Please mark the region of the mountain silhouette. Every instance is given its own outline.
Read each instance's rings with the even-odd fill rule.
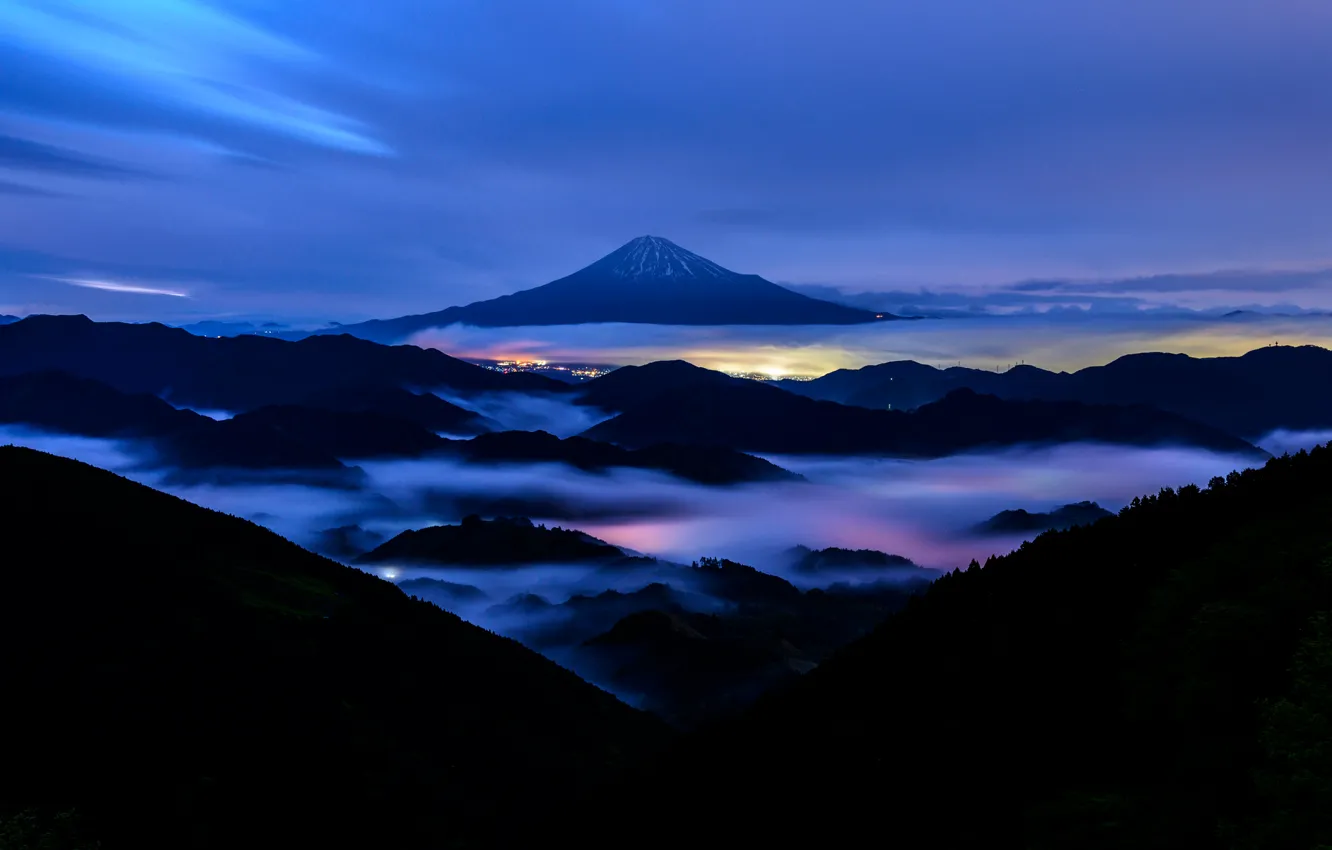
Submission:
[[[398,587],[410,595],[432,602],[447,611],[451,605],[461,602],[473,602],[487,599],[485,592],[475,586],[425,577],[417,577],[397,582]]]
[[[313,399],[313,405],[268,405],[219,421],[189,410],[178,409],[148,393],[123,393],[103,383],[58,372],[35,372],[0,377],[0,424],[16,424],[79,436],[143,440],[155,450],[160,463],[195,469],[226,467],[245,469],[344,469],[340,459],[400,458],[447,455],[473,463],[563,463],[592,473],[624,468],[656,470],[705,485],[774,481],[800,481],[802,477],[763,459],[720,447],[661,444],[634,451],[581,437],[561,439],[545,432],[491,432],[467,440],[442,438],[420,422],[448,420],[460,426],[477,426],[477,415],[435,397],[389,388],[340,392]],[[394,414],[380,413],[374,408],[392,410]]]
[[[379,385],[332,387],[299,399],[289,399],[305,407],[352,413],[371,413],[405,419],[432,431],[453,434],[477,434],[497,429],[498,425],[480,414],[449,402],[431,393],[415,393],[398,387]]]
[[[705,558],[692,566],[656,561],[637,574],[654,581],[634,591],[607,590],[593,595],[576,594],[558,605],[536,594],[521,594],[487,609],[486,615],[522,623],[508,632],[527,646],[542,651],[579,674],[680,727],[692,727],[740,710],[768,689],[782,685],[869,630],[924,589],[937,573],[891,584],[861,585],[850,591],[837,588],[801,590],[780,577],[731,561]],[[416,582],[422,596],[464,616],[477,603],[448,588],[435,588]],[[617,573],[625,581],[636,573],[631,570]],[[676,638],[689,638],[688,644],[676,644]]]
[[[538,526],[525,518],[496,518],[488,521],[478,516],[468,516],[457,525],[443,525],[404,531],[355,560],[363,565],[383,563],[488,566],[512,566],[528,564],[578,562],[604,564],[634,560],[617,547],[576,530]]]
[[[92,437],[146,440],[161,464],[187,468],[291,469],[336,471],[346,469],[332,453],[303,439],[281,433],[264,422],[243,417],[220,422],[191,411],[177,409],[153,395],[142,393],[123,393],[100,382],[59,372],[37,372],[0,377],[0,423],[25,425],[51,431]]]
[[[384,536],[378,532],[365,529],[354,524],[326,529],[319,533],[312,548],[315,552],[332,558],[349,559],[366,552],[383,541]]]
[[[641,236],[575,273],[536,288],[437,312],[340,326],[334,331],[383,342],[400,341],[424,329],[458,323],[487,327],[582,324],[618,322],[676,325],[765,325],[852,324],[897,318],[812,298],[786,289],[759,276],[734,272],[658,236]]]
[[[1197,358],[1182,354],[1144,353],[1125,355],[1105,365],[1085,368],[1071,373],[1050,371],[1023,364],[1003,372],[957,367],[941,369],[911,361],[896,361],[850,370],[838,370],[809,382],[780,381],[782,388],[814,398],[873,408],[911,409],[938,399],[961,387],[1004,398],[1079,402],[1094,404],[1149,404],[1245,438],[1256,438],[1277,429],[1308,430],[1332,428],[1332,395],[1320,390],[1332,384],[1332,351],[1316,346],[1273,346],[1255,349],[1237,357]]]
[[[82,316],[36,315],[0,327],[0,376],[53,369],[100,381],[124,392],[154,394],[181,406],[239,412],[267,405],[296,403],[312,395],[365,387],[447,389],[461,394],[502,390],[562,392],[568,384],[529,373],[502,374],[453,358],[439,351],[411,346],[386,346],[345,335],[314,337],[295,342],[264,336],[206,338],[160,324],[99,323]]]
[[[562,439],[543,431],[530,432],[508,431],[484,434],[467,441],[452,441],[448,448],[474,462],[558,462],[589,471],[599,471],[614,468],[657,469],[697,483],[721,485],[745,482],[778,481],[797,481],[803,478],[768,461],[726,448],[663,444],[632,450],[578,436]]]
[[[915,411],[875,410],[807,398],[763,382],[736,378],[676,361],[621,368],[584,385],[582,401],[620,414],[585,431],[583,437],[634,447],[665,442],[726,447],[746,452],[769,453],[937,457],[977,448],[1079,441],[1129,445],[1183,445],[1264,458],[1266,453],[1222,431],[1148,406],[1091,405],[1067,401],[1012,401],[961,389]]]
[[[1332,449],[1323,447],[1210,481],[1135,499],[1124,512],[1091,525],[1046,533],[1011,553],[943,576],[870,634],[839,651],[784,692],[768,694],[743,715],[687,738],[668,758],[651,761],[594,798],[612,818],[586,846],[620,847],[627,829],[650,822],[637,847],[679,848],[703,833],[765,847],[845,847],[879,832],[904,848],[1310,848],[1326,845],[1332,833],[1326,810],[1332,772],[1328,754],[1332,708],[1332,526]],[[773,816],[776,801],[799,801],[799,817]],[[586,808],[573,809],[567,823],[541,824],[543,830],[575,828]]]
[[[1014,509],[1001,511],[975,527],[977,533],[988,534],[1038,532],[1050,530],[1062,530],[1078,525],[1091,524],[1105,517],[1112,516],[1111,512],[1090,501],[1064,505],[1049,512],[1029,512],[1024,509]]]
[[[294,405],[271,405],[238,415],[220,424],[243,424],[256,428],[265,428],[323,453],[341,458],[417,457],[442,450],[450,442],[410,420],[373,412],[332,410]]]
[[[637,701],[674,724],[687,727],[734,712],[766,691],[788,685],[815,663],[797,647],[775,635],[750,633],[743,622],[719,617],[649,609],[627,615],[603,633],[579,646],[580,664],[600,672],[599,678],[609,682],[617,692],[633,694]]]
[[[804,546],[797,546],[786,552],[792,563],[791,568],[802,573],[839,573],[844,572],[871,575],[878,573],[894,577],[934,577],[935,572],[920,567],[904,556],[866,549],[854,550],[836,547],[814,550]]]
[[[609,778],[615,769],[666,739],[668,729],[515,642],[477,628],[366,573],[319,557],[248,521],[205,509],[81,463],[21,448],[0,446],[0,480],[6,507],[0,516],[5,568],[0,571],[0,659],[6,721],[24,733],[7,738],[0,780],[0,819],[19,806],[76,808],[105,848],[344,847],[438,847],[495,843],[507,826],[581,785]],[[18,841],[4,846],[75,847]]]

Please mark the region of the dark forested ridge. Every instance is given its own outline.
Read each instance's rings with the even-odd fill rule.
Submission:
[[[568,835],[587,846],[738,842],[745,846],[847,846],[869,834],[900,846],[1250,850],[1332,846],[1332,459],[1329,449],[1271,461],[1263,468],[1139,500],[1116,516],[1084,503],[1045,515],[1006,511],[987,532],[1077,524],[934,583],[898,556],[833,549],[790,553],[796,579],[879,576],[878,586],[806,590],[749,566],[707,559],[692,569],[635,556],[578,532],[481,518],[383,540],[352,524],[328,529],[319,549],[376,563],[596,565],[647,584],[558,602],[527,594],[503,602],[472,586],[419,577],[408,587],[448,605],[541,610],[545,638],[611,686],[683,726],[705,725],[663,756],[668,729],[528,650],[235,518],[208,511],[84,465],[13,447],[0,449],[0,673],[11,734],[0,775],[0,838],[60,827],[66,810],[107,847],[342,846],[373,847],[530,846]],[[412,347],[389,348],[346,337],[204,339],[158,325],[101,325],[79,317],[34,317],[0,328],[0,422],[151,441],[171,466],[297,467],[350,477],[339,456],[433,454],[469,463],[560,462],[590,471],[629,466],[716,484],[796,478],[746,451],[933,456],[992,446],[1083,440],[1135,445],[1180,444],[1261,457],[1244,439],[1261,420],[1263,370],[1300,357],[1313,364],[1302,389],[1279,377],[1286,425],[1321,423],[1320,349],[1266,349],[1219,364],[1162,354],[1122,359],[1081,380],[1090,397],[1060,398],[1067,376],[1011,370],[1053,397],[1006,398],[959,388],[910,412],[839,405],[675,362],[622,369],[577,388],[583,402],[620,413],[582,438],[507,432],[449,441],[434,430],[492,428],[474,412],[405,388],[549,389]],[[162,400],[247,411],[223,422],[173,407]]]
[[[904,556],[866,549],[854,550],[836,547],[814,550],[804,546],[797,546],[787,552],[794,570],[801,573],[824,573],[855,572],[866,573],[883,572],[900,577],[916,575],[934,577],[935,572],[921,568]]]
[[[665,727],[520,645],[479,629],[366,573],[330,562],[245,521],[201,508],[86,465],[22,448],[0,447],[0,486],[6,499],[0,530],[5,546],[0,577],[0,649],[7,737],[0,780],[0,834],[27,829],[15,810],[55,813],[74,808],[103,848],[283,846],[288,847],[460,847],[503,842],[504,828],[663,742]]]
[[[1021,508],[1001,511],[973,528],[975,532],[985,534],[1024,533],[1066,529],[1076,525],[1090,524],[1112,514],[1094,502],[1085,501],[1064,505],[1047,512],[1031,512]]]
[[[589,471],[600,471],[615,468],[655,469],[702,484],[721,485],[751,482],[799,481],[802,477],[766,460],[726,448],[662,443],[635,450],[629,450],[610,444],[576,436],[562,439],[546,432],[507,431],[481,435],[467,441],[453,441],[449,449],[473,462],[558,462]]]
[[[860,583],[802,590],[781,577],[738,563],[705,557],[692,566],[628,555],[577,531],[539,528],[524,520],[475,521],[405,534],[395,539],[410,558],[371,553],[370,562],[440,567],[449,563],[504,567],[535,563],[571,566],[575,577],[589,567],[605,568],[602,576],[621,589],[551,595],[537,578],[526,591],[495,599],[479,587],[449,579],[445,573],[400,580],[399,587],[469,619],[490,624],[622,697],[685,729],[743,709],[763,691],[791,679],[870,630],[938,575],[919,568],[904,576],[898,569],[860,565]]]
[[[450,442],[410,420],[368,411],[347,411],[288,405],[271,405],[237,415],[226,422],[271,431],[331,456],[343,458],[417,457],[440,451]]]
[[[867,637],[849,646],[786,691],[767,696],[745,715],[691,738],[679,749],[616,787],[628,789],[604,804],[621,817],[602,834],[611,847],[631,823],[653,823],[641,846],[676,846],[706,831],[716,842],[742,838],[752,846],[843,846],[873,833],[896,846],[1042,848],[1314,848],[1332,843],[1332,758],[1329,754],[1332,654],[1332,450],[1323,448],[1213,481],[1207,489],[1164,490],[1092,525],[1047,533],[1010,554],[944,577]]]
[[[498,425],[475,412],[449,402],[431,393],[416,393],[394,386],[366,385],[327,388],[300,399],[286,400],[307,407],[353,413],[371,413],[407,420],[431,431],[455,434],[476,434],[495,429]]]
[[[635,450],[673,444],[629,465],[664,469],[707,484],[766,479],[775,472],[748,458],[682,454],[682,445],[740,452],[863,454],[929,457],[988,447],[1073,441],[1095,441],[1136,446],[1179,445],[1257,456],[1260,452],[1230,431],[1146,404],[1096,403],[1063,398],[1006,399],[961,388],[914,411],[874,409],[808,398],[767,383],[733,378],[678,361],[623,368],[577,387],[528,373],[500,374],[425,348],[381,345],[345,335],[314,336],[295,343],[260,335],[210,339],[158,324],[95,323],[83,316],[33,316],[0,328],[0,377],[59,372],[100,382],[123,393],[155,395],[177,406],[245,412],[278,405],[300,407],[308,423],[319,409],[326,420],[361,421],[346,445],[374,447],[376,454],[411,455],[427,438],[369,432],[369,416],[408,421],[424,430],[472,433],[494,429],[494,424],[470,411],[409,389],[445,389],[458,394],[498,391],[577,393],[582,403],[620,414],[587,430],[582,436]],[[588,463],[589,454],[571,443],[559,449],[577,465]],[[1227,395],[1221,408],[1255,407],[1239,395]],[[285,427],[295,428],[295,410],[287,410]],[[1309,412],[1291,421],[1313,421]]]
[[[440,525],[405,531],[356,559],[359,564],[407,564],[511,566],[546,563],[587,562],[608,563],[634,560],[617,547],[573,529],[548,528],[521,517],[499,517],[489,520],[474,515],[464,518],[458,525]]]
[[[157,323],[135,324],[93,321],[84,316],[35,315],[0,327],[0,375],[56,370],[100,381],[124,392],[157,394],[179,405],[237,412],[273,404],[297,403],[316,394],[337,393],[347,388],[445,388],[460,393],[504,390],[562,392],[567,384],[528,373],[502,374],[451,357],[438,351],[408,345],[386,346],[345,335],[319,336],[292,342],[265,336],[203,337]]]
[[[60,372],[35,372],[0,377],[0,424],[21,424],[47,430],[93,437],[142,439],[150,443],[158,462],[191,469],[210,467],[343,470],[341,462],[332,454],[259,421],[243,417],[221,422],[188,410],[177,409],[154,395],[143,393],[124,393],[100,382]]]
[[[1250,439],[1276,429],[1319,429],[1332,427],[1332,396],[1317,389],[1332,384],[1332,351],[1316,346],[1271,346],[1256,349],[1238,357],[1197,358],[1182,354],[1142,353],[1127,355],[1105,365],[1059,373],[1024,365],[1001,372],[961,367],[940,369],[912,361],[898,361],[833,372],[812,381],[779,381],[780,386],[798,394],[858,406],[907,410],[938,400],[960,387],[1009,399],[1041,399],[1103,404],[1149,404]]]
[[[342,469],[341,459],[408,458],[445,454],[475,463],[543,462],[562,463],[587,471],[603,472],[616,468],[652,469],[707,485],[802,480],[799,476],[765,460],[725,448],[661,444],[634,451],[580,437],[561,439],[545,432],[499,431],[465,439],[447,439],[431,429],[447,422],[464,431],[484,427],[485,419],[431,395],[419,395],[398,388],[360,388],[316,394],[305,403],[263,406],[220,421],[174,406],[149,393],[124,393],[102,382],[56,371],[0,376],[0,424],[18,424],[80,436],[140,439],[151,445],[159,462],[190,468]]]
[[[1181,445],[1254,456],[1266,456],[1250,444],[1223,431],[1149,406],[1090,405],[1075,401],[1007,400],[962,389],[914,411],[874,410],[803,397],[768,384],[730,377],[677,360],[619,369],[585,384],[581,391],[582,402],[620,414],[585,431],[584,437],[635,447],[665,442],[725,447],[746,452],[773,453],[858,454],[930,457],[989,447],[1079,441],[1132,445]]]

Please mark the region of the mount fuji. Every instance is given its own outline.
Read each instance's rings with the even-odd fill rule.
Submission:
[[[541,286],[488,300],[425,314],[339,326],[321,333],[345,333],[382,342],[399,341],[420,330],[457,323],[486,327],[612,323],[683,325],[764,325],[855,324],[896,318],[809,297],[787,289],[756,275],[736,273],[659,236],[641,236],[575,273]]]

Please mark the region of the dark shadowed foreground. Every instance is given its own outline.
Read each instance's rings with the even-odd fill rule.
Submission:
[[[1007,556],[945,576],[869,636],[849,646],[784,692],[771,694],[743,716],[705,731],[595,798],[605,818],[601,846],[618,846],[631,833],[637,846],[680,847],[706,836],[713,846],[850,847],[872,836],[886,846],[1048,848],[1315,848],[1332,843],[1332,542],[1332,450],[1322,448],[1196,487],[1163,491],[1093,525],[1045,534]]]
[[[644,677],[698,697],[715,693],[707,677],[761,669],[776,688],[750,707],[680,738],[531,652],[404,595],[384,581],[312,555],[264,530],[71,461],[15,448],[0,449],[0,483],[8,502],[0,526],[8,545],[0,580],[0,663],[10,734],[0,781],[0,832],[31,829],[13,810],[36,812],[53,831],[70,808],[103,847],[539,847],[568,839],[579,847],[851,847],[871,838],[896,847],[1307,849],[1332,844],[1332,688],[1332,450],[1320,449],[1198,486],[1162,491],[1092,525],[1044,534],[1011,554],[943,577],[877,628],[801,676],[772,673],[808,668],[806,653],[759,652],[726,622],[654,608],[626,612],[584,645],[627,691],[642,687]],[[801,575],[873,560],[909,570],[883,553],[810,551]],[[803,596],[781,579],[712,562],[699,564],[707,579],[761,581],[778,597]],[[583,616],[593,600],[572,596],[566,606]]]
[[[0,575],[0,646],[7,738],[0,781],[0,811],[80,811],[86,829],[107,847],[450,847],[502,841],[506,826],[643,756],[666,739],[664,726],[519,645],[407,596],[388,582],[312,554],[249,522],[198,507],[83,464],[20,448],[0,447],[0,487],[7,497],[0,528],[7,547]]]

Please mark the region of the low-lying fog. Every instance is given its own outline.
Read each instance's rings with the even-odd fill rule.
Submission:
[[[497,423],[505,430],[533,431],[542,430],[563,438],[580,434],[612,416],[596,408],[574,404],[568,396],[550,395],[541,393],[501,392],[474,394],[463,397],[441,392],[435,392],[443,399],[476,412]]]
[[[13,427],[0,429],[0,442],[25,445],[109,468],[202,505],[252,519],[300,543],[311,546],[323,529],[353,525],[387,536],[408,528],[456,521],[467,514],[528,516],[537,522],[576,528],[628,549],[678,561],[713,555],[768,568],[777,553],[791,546],[871,548],[905,556],[928,568],[949,569],[1015,546],[1026,536],[976,537],[970,527],[1003,509],[1045,511],[1073,501],[1092,500],[1115,511],[1137,495],[1188,483],[1200,484],[1247,463],[1239,458],[1196,450],[1131,448],[1083,445],[1019,449],[920,461],[855,458],[769,457],[772,461],[807,476],[808,482],[706,487],[650,471],[625,469],[597,475],[556,464],[473,465],[446,459],[359,461],[365,479],[358,488],[325,488],[281,479],[200,482],[139,465],[130,447],[113,441],[62,436]],[[1328,435],[1275,434],[1267,444],[1277,451],[1311,445]]]
[[[252,520],[315,550],[330,529],[357,526],[352,537],[368,548],[405,529],[458,521],[467,514],[528,516],[535,522],[579,529],[631,551],[685,564],[704,556],[727,558],[781,575],[801,587],[847,580],[847,575],[793,575],[783,551],[793,546],[868,548],[906,556],[922,567],[947,570],[1012,549],[1033,534],[979,535],[973,526],[1004,509],[1046,510],[1089,499],[1114,512],[1138,495],[1211,479],[1247,464],[1244,459],[1197,450],[1128,448],[1087,445],[1019,449],[922,461],[852,458],[769,457],[773,461],[807,477],[807,482],[706,487],[650,471],[621,469],[600,475],[555,464],[472,465],[444,459],[360,461],[361,479],[357,486],[320,487],[282,475],[194,478],[147,466],[133,444],[0,427],[0,443],[25,445],[109,469],[204,506]],[[604,567],[562,564],[513,568],[428,568],[381,564],[368,569],[392,581],[426,577],[451,583],[411,587],[411,591],[487,628],[522,640],[595,680],[596,672],[580,668],[577,643],[611,626],[606,610],[556,608],[513,601],[519,594],[535,594],[554,604],[612,589],[630,593],[656,581],[669,584],[688,609],[705,611],[721,602],[692,591],[677,567],[667,564]],[[1329,435],[1280,432],[1264,443],[1277,453],[1323,442]]]

